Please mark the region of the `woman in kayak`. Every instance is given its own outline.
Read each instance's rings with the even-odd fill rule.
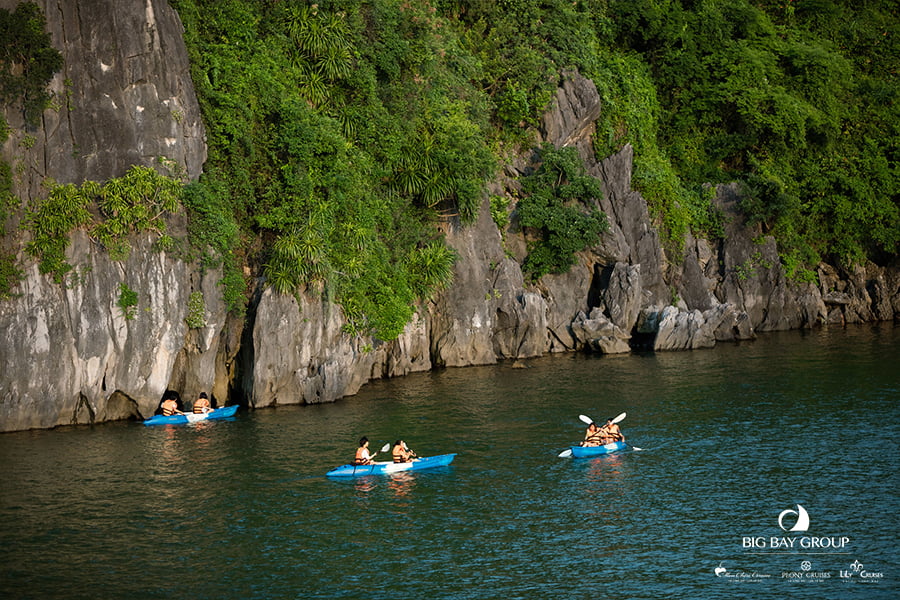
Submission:
[[[394,444],[392,450],[393,463],[402,463],[409,462],[418,456],[414,452],[410,450],[403,440],[397,440]]]
[[[205,413],[211,410],[211,405],[207,395],[205,392],[201,392],[197,400],[193,404],[193,413]]]
[[[365,465],[372,464],[373,460],[368,450],[369,439],[364,436],[359,441],[359,448],[357,449],[353,464],[356,465]]]
[[[593,447],[602,445],[602,429],[592,422],[588,427],[585,434],[585,438],[581,444],[584,447]]]

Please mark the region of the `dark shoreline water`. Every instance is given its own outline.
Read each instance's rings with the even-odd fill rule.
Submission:
[[[532,360],[524,370],[506,364],[429,372],[369,384],[355,397],[331,404],[240,413],[236,420],[177,427],[120,423],[0,435],[0,580],[9,598],[586,598],[604,594],[624,598],[698,597],[893,598],[900,596],[898,538],[900,327],[881,325],[766,334],[754,342],[721,346],[708,351],[610,356],[562,355]],[[403,475],[330,480],[323,473],[349,458],[360,435],[368,435],[374,447],[403,436],[421,455],[458,452],[452,467]],[[583,435],[582,413],[599,419],[627,412],[622,428],[630,442],[644,450],[593,459],[560,459],[557,454]],[[807,532],[785,532],[778,524],[780,512],[807,510],[811,524]],[[793,541],[795,548],[772,547],[772,539]]]

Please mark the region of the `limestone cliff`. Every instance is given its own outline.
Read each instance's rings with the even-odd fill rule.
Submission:
[[[115,261],[79,230],[72,237],[66,260],[76,268],[63,286],[55,283],[20,253],[19,262],[27,268],[14,298],[0,303],[0,432],[150,415],[170,384],[188,395],[209,389],[217,371],[228,371],[218,347],[226,319],[216,273],[199,270],[152,248],[154,239],[143,235],[132,240],[133,249],[126,260]],[[155,165],[161,157],[180,165],[191,178],[199,175],[206,156],[204,135],[179,18],[165,0],[46,0],[37,3],[45,13],[52,44],[63,54],[63,68],[50,83],[54,107],[44,111],[39,126],[27,126],[18,107],[3,107],[11,131],[1,155],[12,166],[14,191],[25,204],[42,194],[45,180],[79,184],[86,180],[103,181],[123,175],[130,165]],[[191,292],[202,292],[204,326],[191,329],[185,324]],[[117,303],[122,284],[139,295],[133,318],[127,318]],[[10,237],[18,238],[15,214],[7,225]],[[0,0],[0,8],[14,10],[18,1]],[[179,235],[179,221],[171,222],[172,234]],[[219,388],[222,401],[228,390]],[[20,249],[26,239],[15,239]]]
[[[15,185],[20,196],[30,198],[40,194],[42,182],[50,176],[60,183],[79,183],[87,179],[102,181],[122,175],[130,165],[150,165],[163,156],[183,167],[190,178],[198,177],[206,157],[204,131],[189,69],[181,21],[165,0],[41,0],[36,3],[45,15],[53,46],[63,54],[64,66],[48,86],[54,97],[54,109],[44,111],[39,128],[25,128],[21,112],[6,107],[4,112],[13,134],[2,149],[19,175]],[[0,8],[14,10],[20,0],[0,0]],[[34,143],[23,144],[23,137],[30,136]]]
[[[466,366],[567,351],[628,352],[637,347],[669,350],[708,347],[722,340],[750,339],[759,331],[894,318],[900,313],[900,271],[867,266],[849,273],[821,264],[817,284],[788,281],[780,266],[775,242],[742,221],[736,187],[719,187],[715,202],[728,218],[724,240],[687,239],[681,256],[667,256],[642,195],[631,188],[632,148],[598,161],[590,144],[595,121],[603,108],[593,83],[573,74],[563,81],[541,127],[541,141],[578,148],[587,172],[602,182],[603,195],[595,203],[609,218],[610,229],[597,246],[579,254],[578,264],[565,274],[545,276],[537,285],[526,282],[521,267],[527,241],[513,211],[510,225],[500,232],[485,201],[474,224],[445,223],[446,240],[459,254],[452,286],[420,309],[399,339],[388,343],[346,333],[342,310],[314,289],[294,297],[275,294],[256,278],[246,319],[227,316],[216,272],[207,272],[153,248],[153,235],[134,236],[129,258],[114,261],[82,232],[74,233],[66,258],[77,270],[63,287],[53,282],[22,255],[27,272],[15,298],[0,303],[0,431],[149,416],[167,389],[178,390],[187,401],[201,391],[211,391],[218,402],[239,401],[251,407],[326,402],[357,392],[367,381],[445,366]],[[202,124],[192,86],[178,17],[164,0],[43,1],[54,45],[64,53],[65,68],[50,86],[60,99],[58,110],[45,110],[41,126],[29,130],[13,110],[5,110],[14,134],[3,148],[3,158],[15,166],[15,191],[26,200],[40,194],[41,181],[77,182],[120,176],[132,164],[151,165],[160,155],[183,165],[188,176],[197,177],[205,159]],[[519,177],[537,167],[540,154],[528,148],[491,185],[490,193],[515,199]],[[122,284],[138,293],[137,309],[127,315],[116,301]],[[187,319],[197,292],[203,299],[200,318]],[[177,217],[170,225],[176,235],[183,232]],[[37,140],[31,147],[22,143],[25,135]],[[0,0],[0,7],[11,8],[16,2]]]

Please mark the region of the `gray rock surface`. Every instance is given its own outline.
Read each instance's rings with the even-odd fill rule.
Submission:
[[[0,304],[0,431],[50,427],[152,415],[173,377],[176,360],[185,347],[188,330],[186,323],[191,276],[187,265],[151,248],[153,240],[149,235],[134,239],[134,249],[126,261],[113,261],[81,232],[75,234],[66,257],[74,264],[80,265],[79,277],[62,287],[32,266],[15,300]],[[215,349],[225,321],[221,303],[215,300],[207,308],[207,326],[193,333],[198,344]],[[182,396],[192,396],[207,388],[194,385],[205,374],[212,381],[214,362],[192,361],[184,363],[191,379],[183,378]],[[121,283],[139,295],[133,318],[128,318],[118,304]],[[215,273],[205,282],[196,282],[215,299]]]
[[[63,68],[48,85],[57,108],[45,110],[39,128],[25,128],[21,111],[5,106],[4,114],[13,132],[3,148],[3,156],[19,174],[16,189],[20,197],[28,199],[40,196],[42,183],[48,176],[60,183],[80,183],[86,180],[104,181],[124,174],[131,165],[156,165],[160,156],[172,161],[192,179],[199,175],[206,157],[205,133],[191,77],[181,21],[166,0],[38,0],[45,15],[52,45],[63,54]],[[0,8],[14,10],[19,0],[0,0]],[[34,141],[32,146],[22,143],[27,135]]]

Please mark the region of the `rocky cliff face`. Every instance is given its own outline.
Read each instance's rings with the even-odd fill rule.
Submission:
[[[721,186],[716,201],[728,223],[724,241],[688,238],[682,256],[666,256],[643,197],[631,188],[632,148],[598,161],[591,146],[594,123],[603,106],[591,81],[574,75],[564,81],[540,131],[544,142],[577,147],[588,173],[603,181],[603,196],[595,202],[609,216],[610,230],[567,274],[546,276],[536,286],[526,282],[520,267],[527,245],[514,213],[510,226],[501,232],[494,223],[486,200],[474,225],[446,224],[447,240],[459,253],[453,286],[420,310],[399,339],[389,343],[344,333],[342,310],[313,291],[294,297],[276,295],[259,281],[245,320],[226,316],[215,273],[205,273],[152,248],[152,236],[135,237],[129,258],[115,262],[79,231],[66,254],[77,274],[61,287],[30,265],[18,297],[0,304],[0,431],[149,416],[167,389],[178,390],[188,401],[200,391],[212,391],[216,401],[239,400],[252,407],[327,402],[357,392],[367,381],[445,366],[466,366],[567,351],[628,352],[636,347],[669,350],[709,347],[721,340],[750,339],[758,331],[894,318],[900,313],[900,270],[864,267],[849,273],[821,264],[817,285],[787,281],[779,264],[775,243],[742,221],[736,188]],[[67,67],[52,85],[55,92],[69,98],[64,109],[45,112],[42,127],[27,133],[14,114],[6,114],[16,133],[3,149],[4,159],[19,167],[15,188],[21,198],[35,197],[45,176],[64,182],[117,177],[132,164],[150,164],[160,155],[179,162],[192,177],[200,172],[206,151],[177,16],[163,0],[84,0],[79,2],[43,1],[55,47],[62,49]],[[539,155],[530,151],[509,166],[491,187],[491,193],[515,198],[518,176],[535,168]],[[121,284],[139,293],[137,309],[129,319],[117,303]],[[203,295],[202,327],[187,322],[192,292]],[[24,134],[38,138],[33,148],[22,148]],[[17,3],[0,0],[0,8]]]
[[[226,318],[215,272],[203,275],[198,269],[153,250],[150,236],[135,237],[128,259],[115,262],[82,232],[75,232],[66,259],[76,269],[63,286],[53,282],[20,254],[20,262],[29,266],[15,298],[0,303],[0,431],[4,431],[118,419],[151,414],[169,385],[187,395],[210,389],[217,371],[226,372],[230,348],[221,340]],[[64,67],[50,84],[55,107],[45,111],[38,127],[26,127],[21,110],[6,105],[3,113],[12,130],[1,155],[12,167],[15,194],[26,203],[42,194],[44,180],[79,184],[86,180],[104,181],[124,174],[130,165],[157,165],[160,158],[175,162],[193,178],[199,174],[206,156],[204,135],[178,16],[164,0],[46,0],[37,2],[45,14],[52,45],[63,53]],[[202,292],[205,326],[189,330],[185,322],[191,292]],[[134,318],[127,318],[118,304],[122,284],[139,295]],[[0,8],[14,10],[19,1],[0,0]],[[6,229],[17,235],[14,216]],[[177,236],[180,223],[170,223]],[[218,388],[223,400],[227,387]]]

